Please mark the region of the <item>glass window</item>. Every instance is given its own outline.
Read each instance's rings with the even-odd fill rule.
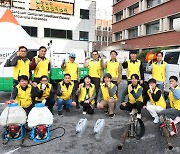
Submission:
[[[80,9],[80,18],[83,19],[89,19],[89,10]]]
[[[118,41],[122,39],[122,32],[119,32],[115,33],[115,41]]]
[[[37,27],[23,26],[22,27],[29,35],[33,37],[37,37]]]
[[[167,52],[165,55],[164,61],[168,63],[169,64],[178,64],[179,54],[180,56],[180,51],[178,52]]]
[[[123,16],[123,12],[121,11],[115,14],[115,18],[116,22],[122,20]]]
[[[88,41],[89,39],[89,32],[84,31],[80,31],[79,36],[80,34],[79,40],[84,41]]]
[[[157,5],[161,3],[161,0],[147,0],[147,8],[150,8]]]
[[[129,8],[129,16],[131,16],[138,13],[139,11],[139,3],[137,3],[135,4],[130,7]]]
[[[146,25],[146,33],[147,35],[150,34],[158,33],[159,31],[159,27],[160,29],[159,25],[159,21],[155,21],[157,22],[150,23]]]
[[[135,27],[128,30],[128,38],[131,39],[129,38],[134,38],[138,37],[138,27]]]
[[[174,29],[173,26],[173,20],[177,18],[180,18],[180,14],[176,14],[176,15],[169,17],[170,23],[169,21],[170,26],[169,24],[169,30],[173,30]]]

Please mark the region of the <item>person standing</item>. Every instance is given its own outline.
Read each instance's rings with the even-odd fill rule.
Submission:
[[[99,90],[97,101],[98,102],[97,104],[97,108],[102,109],[104,109],[104,112],[107,114],[109,114],[109,118],[113,118],[115,116],[114,111],[117,101],[116,90],[117,92],[117,86],[111,82],[112,77],[111,74],[108,73],[104,75],[104,82],[101,86]]]
[[[42,46],[39,49],[39,55],[34,57],[32,60],[30,67],[31,70],[34,70],[34,83],[35,81],[38,85],[40,83],[41,77],[41,76],[46,75],[44,76],[48,76],[48,72],[50,69],[50,60],[46,57],[45,56],[47,51],[46,47]]]
[[[46,104],[44,105],[48,107],[48,108],[51,112],[52,114],[53,112],[53,107],[55,103],[54,94],[53,88],[51,84],[49,83],[48,82],[48,77],[44,75],[42,77],[41,75],[40,82],[37,86],[39,91],[38,96],[39,97],[36,97],[35,101],[39,103],[43,103],[42,102]]]
[[[118,83],[119,85],[122,79],[122,65],[116,58],[118,54],[115,50],[112,50],[110,53],[111,59],[109,60],[105,63],[103,68],[107,68],[107,71],[106,72],[111,74],[112,78],[112,81],[110,81],[118,86]]]
[[[75,92],[78,88],[79,82],[78,83],[79,77],[79,69],[78,65],[75,61],[76,55],[75,53],[70,53],[69,56],[69,60],[67,62],[64,60],[61,66],[61,67],[64,71],[64,74],[70,74],[71,80],[72,82],[73,80],[74,84]],[[77,97],[75,98],[77,103],[76,106],[76,108],[79,109],[80,107],[78,102],[77,101]]]
[[[154,78],[157,82],[157,87],[162,90],[162,94],[164,95],[164,84],[167,84],[168,83],[168,79],[169,73],[167,72],[169,72],[167,63],[162,60],[163,56],[163,52],[158,52],[156,53],[157,61],[158,62],[153,62],[151,66],[150,61],[148,61],[149,65],[147,65],[147,71],[152,71],[152,78]]]
[[[100,60],[99,57],[98,51],[96,50],[95,49],[92,53],[92,59],[89,59],[89,61],[87,57],[84,62],[84,66],[85,68],[89,68],[89,74],[91,77],[91,81],[95,86],[96,91],[95,104],[97,104],[97,93],[98,95],[101,80],[103,77],[104,72],[103,71],[103,59]]]
[[[80,84],[78,90],[77,89],[76,94],[78,97],[78,101],[83,107],[83,114],[89,113],[87,114],[93,114],[94,112],[94,105],[95,101],[94,99],[96,95],[95,85],[91,83],[91,77],[90,75],[86,75],[84,78],[84,83]]]
[[[130,60],[126,61],[126,56],[123,63],[122,64],[123,68],[126,69],[127,73],[127,76],[128,86],[131,82],[131,75],[133,74],[137,74],[139,77],[140,81],[140,85],[142,84],[144,79],[144,75],[143,66],[140,60],[137,59],[137,51],[134,50],[130,51]]]
[[[18,77],[24,75],[28,77],[28,81],[30,78],[31,73],[30,68],[30,61],[27,57],[27,48],[24,46],[20,46],[17,53],[17,57],[16,55],[12,60],[9,60],[9,64],[10,66],[14,66],[13,75],[14,73],[13,78],[13,87],[17,87],[15,86],[18,85],[19,81],[18,83]]]

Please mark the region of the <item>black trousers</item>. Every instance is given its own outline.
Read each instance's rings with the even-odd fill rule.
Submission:
[[[87,112],[89,114],[93,114],[94,113],[94,109],[92,108],[90,104],[82,102],[80,103],[83,107],[83,111]]]
[[[25,108],[23,108],[25,111],[27,115],[27,117],[29,113],[34,106],[34,103],[32,103],[29,107]]]
[[[72,80],[74,83],[75,93],[77,91],[79,84],[78,80]],[[78,98],[75,94],[75,101],[78,102]]]
[[[126,103],[126,106],[123,106],[121,103],[120,108],[122,110],[126,110],[131,112],[133,108],[134,109],[137,109],[138,112],[136,113],[141,114],[141,110],[143,106],[143,103],[138,101],[136,103],[132,104],[129,102]]]
[[[49,99],[46,99],[45,107],[46,105],[51,112],[53,111],[53,107],[55,103],[55,99],[53,98]],[[43,103],[41,101],[37,101],[36,103]]]
[[[91,79],[91,83],[92,83],[95,85],[96,93],[95,101],[97,104],[96,100],[97,102],[97,98],[100,86],[100,78],[92,77]]]

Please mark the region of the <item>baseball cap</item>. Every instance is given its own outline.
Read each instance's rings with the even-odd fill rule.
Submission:
[[[74,58],[76,58],[76,54],[75,53],[71,53],[70,52],[69,57]]]

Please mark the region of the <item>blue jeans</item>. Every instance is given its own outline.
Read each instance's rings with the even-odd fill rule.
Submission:
[[[72,104],[72,99],[64,100],[60,98],[57,99],[58,107],[58,111],[62,111],[62,106],[63,104],[66,108],[66,109],[74,106]]]
[[[159,84],[158,82],[157,86],[160,90],[161,88],[162,93],[163,98],[164,96],[164,83]]]

